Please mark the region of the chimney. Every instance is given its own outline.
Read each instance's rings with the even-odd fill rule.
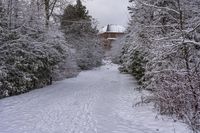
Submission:
[[[106,32],[109,32],[110,30],[110,25],[108,23]]]

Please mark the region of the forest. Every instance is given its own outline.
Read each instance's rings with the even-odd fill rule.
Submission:
[[[77,0],[76,5],[72,5],[73,2],[61,0],[0,0],[0,98],[23,93],[34,89],[43,87],[52,84],[52,82],[64,79],[64,78],[76,76],[81,70],[87,70],[100,65],[102,60],[103,54],[97,35],[97,30],[93,18],[88,13],[85,6],[83,6],[81,1]]]

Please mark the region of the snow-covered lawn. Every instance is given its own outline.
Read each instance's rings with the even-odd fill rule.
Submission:
[[[122,74],[117,71],[118,66],[108,62],[107,64],[99,68],[89,71],[82,72],[78,77],[69,79],[55,83],[51,86],[46,87],[42,89],[35,90],[29,93],[0,100],[0,133],[190,133],[186,125],[179,122],[173,122],[169,118],[158,116],[151,105],[144,105],[133,107],[134,104],[139,101],[141,94],[133,89],[136,83],[130,75]]]

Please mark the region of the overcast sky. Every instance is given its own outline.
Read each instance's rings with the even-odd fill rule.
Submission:
[[[86,1],[88,2],[84,3],[89,11],[89,14],[93,16],[92,17],[97,19],[99,23],[99,27],[106,26],[104,25],[111,24],[117,24],[125,26],[127,25],[129,15],[128,12],[127,8],[128,4],[128,0],[88,0]]]

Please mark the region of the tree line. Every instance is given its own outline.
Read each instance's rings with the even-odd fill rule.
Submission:
[[[114,60],[122,64],[121,71],[133,74],[141,85],[141,88],[149,90],[151,95],[146,98],[147,101],[153,101],[157,110],[162,114],[164,114],[181,119],[185,122],[197,133],[200,129],[200,56],[200,0],[129,0],[130,4],[129,9],[131,17],[128,29],[128,33],[121,42],[123,46],[119,53],[121,53],[119,59]]]
[[[0,0],[0,98],[14,95],[24,93],[37,88],[52,84],[52,82],[66,78],[76,76],[81,70],[90,69],[101,64],[102,54],[103,54],[97,36],[97,31],[95,26],[93,26],[93,21],[92,17],[88,15],[88,12],[85,6],[83,6],[81,1],[77,0],[75,4],[69,4],[72,2],[65,0]],[[76,8],[76,10],[71,10],[70,7]],[[75,16],[69,17],[71,14],[76,14]],[[86,20],[87,24],[83,23]]]

